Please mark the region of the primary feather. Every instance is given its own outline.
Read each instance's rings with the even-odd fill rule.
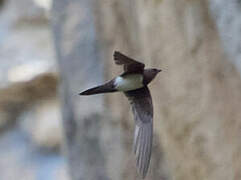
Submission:
[[[129,100],[131,104],[133,113],[134,114],[135,124],[134,144],[134,152],[136,156],[136,161],[137,169],[142,178],[146,178],[145,177],[147,173],[150,162],[152,145],[153,129],[153,107],[152,102],[151,95],[147,86],[144,87],[136,90],[125,92],[125,93]]]

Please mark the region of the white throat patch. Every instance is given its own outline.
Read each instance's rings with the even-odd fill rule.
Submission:
[[[123,77],[119,76],[116,78],[114,83],[116,87],[117,90],[120,91],[128,91],[138,89],[142,87],[143,87],[143,75],[139,74],[129,74],[131,75],[127,75]]]

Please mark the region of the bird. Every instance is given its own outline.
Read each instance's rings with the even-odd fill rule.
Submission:
[[[113,58],[116,65],[122,65],[124,70],[122,74],[103,84],[86,90],[78,94],[81,95],[91,95],[103,93],[119,92],[123,92],[128,99],[131,105],[133,114],[134,115],[135,125],[133,148],[136,159],[136,166],[138,174],[144,179],[145,179],[149,167],[151,156],[152,147],[153,131],[153,108],[152,99],[148,85],[156,76],[162,69],[150,68],[145,69],[145,64],[131,58],[118,51],[114,51]]]

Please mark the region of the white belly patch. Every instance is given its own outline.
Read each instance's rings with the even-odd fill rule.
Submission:
[[[137,89],[143,87],[143,76],[139,74],[130,74],[132,75],[128,75],[124,77],[122,77],[118,76],[115,80],[115,85],[117,89],[117,90],[122,91],[128,91]]]

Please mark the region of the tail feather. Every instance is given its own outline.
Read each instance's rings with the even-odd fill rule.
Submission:
[[[114,87],[109,85],[110,84],[106,84],[92,88],[86,90],[78,94],[81,95],[90,95],[104,93],[114,92],[117,91]]]

